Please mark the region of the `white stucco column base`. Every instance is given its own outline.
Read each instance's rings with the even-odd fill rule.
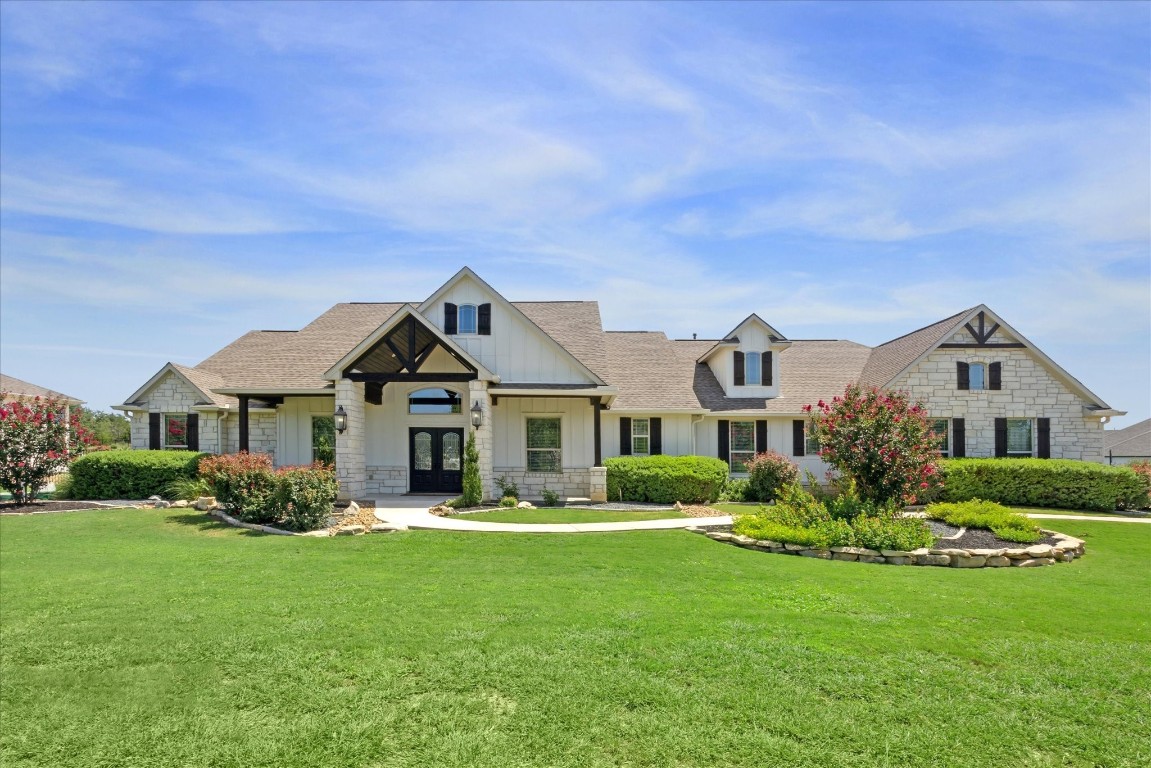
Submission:
[[[342,406],[347,415],[347,430],[336,435],[336,469],[340,488],[339,499],[345,501],[364,497],[366,481],[365,457],[366,429],[364,393],[364,384],[345,379],[341,379],[336,382],[335,404],[337,409]]]
[[[494,441],[492,406],[487,381],[473,380],[469,383],[469,401],[467,405],[470,424],[471,415],[470,408],[478,401],[482,410],[482,423],[480,427],[472,428],[475,435],[477,450],[479,454],[479,469],[483,487],[483,499],[494,499],[494,480],[493,463]]]
[[[592,502],[607,502],[607,467],[597,466],[590,468],[590,487],[589,496]]]

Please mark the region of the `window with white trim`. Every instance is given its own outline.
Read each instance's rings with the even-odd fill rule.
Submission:
[[[632,435],[631,439],[632,445],[632,455],[650,455],[650,419],[646,418],[633,418],[631,422],[632,430]]]
[[[1007,457],[1029,457],[1033,455],[1033,435],[1032,420],[1028,418],[1007,418],[1006,422],[1007,430]]]
[[[983,363],[969,363],[969,389],[973,391],[986,389],[986,365]]]
[[[562,473],[561,434],[561,418],[526,418],[526,466],[528,472],[549,473]]]
[[[762,357],[760,352],[748,352],[744,354],[745,385],[752,386],[758,386],[762,384]]]
[[[462,304],[458,306],[457,321],[457,334],[462,335],[474,335],[478,333],[478,311],[476,305],[470,304]]]
[[[805,446],[805,455],[812,456],[818,455],[820,447],[818,437],[812,429],[810,424],[805,424],[804,428]]]
[[[755,436],[755,421],[731,421],[729,427],[730,432],[729,459],[732,473],[746,473],[748,464],[756,453]]]
[[[950,419],[933,419],[929,421],[929,425],[933,438],[934,444],[939,451],[942,457],[948,457],[950,454]]]
[[[188,448],[187,414],[163,414],[162,444],[165,449],[184,449]]]

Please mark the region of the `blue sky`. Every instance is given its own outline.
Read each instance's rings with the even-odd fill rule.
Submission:
[[[874,345],[979,303],[987,304],[1114,407],[1131,412],[1118,426],[1151,416],[1151,3],[610,3],[323,3],[55,3],[0,3],[0,365],[5,373],[62,390],[102,409],[122,401],[168,360],[192,365],[251,328],[299,328],[336,301],[421,300],[466,263],[511,300],[598,299],[607,329],[662,329],[672,336],[718,337],[754,311],[792,338],[845,338]]]

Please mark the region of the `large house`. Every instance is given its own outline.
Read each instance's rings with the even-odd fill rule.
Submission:
[[[456,494],[461,488],[463,447],[469,429],[475,432],[486,498],[500,477],[516,482],[525,496],[537,497],[546,488],[569,497],[606,498],[605,456],[658,454],[715,456],[727,461],[737,477],[754,453],[773,448],[820,475],[826,469],[806,435],[804,405],[830,399],[852,382],[905,391],[925,403],[944,438],[941,448],[949,456],[1027,456],[1103,460],[1103,424],[1116,412],[983,304],[873,348],[844,340],[792,340],[753,313],[718,340],[671,340],[663,332],[604,332],[595,301],[510,302],[466,267],[421,303],[339,303],[299,331],[251,331],[194,367],[168,363],[118,407],[131,416],[133,448],[267,452],[279,466],[309,463],[335,439],[335,459],[343,497],[366,498],[399,493]]]

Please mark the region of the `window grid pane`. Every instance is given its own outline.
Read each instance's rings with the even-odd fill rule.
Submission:
[[[749,352],[745,354],[745,385],[761,385],[761,353],[757,352]]]
[[[935,435],[935,444],[942,456],[949,456],[949,419],[933,419],[929,425],[933,434]]]
[[[477,334],[477,309],[475,305],[465,304],[459,306],[457,316],[458,334]]]
[[[736,473],[747,473],[747,464],[754,456],[754,452],[731,452],[730,456],[731,472]]]
[[[561,420],[557,418],[528,418],[526,422],[526,437],[527,449],[526,463],[528,472],[543,472],[558,473],[562,471],[561,436]]]
[[[1030,456],[1032,452],[1031,419],[1007,419],[1007,454],[1012,455],[1025,455]]]
[[[414,468],[417,471],[432,471],[432,439],[430,433],[424,432],[418,432],[414,439],[414,451],[415,455]]]
[[[561,472],[562,464],[559,450],[543,449],[529,449],[527,453],[527,468],[529,472],[549,472],[556,473]]]
[[[810,427],[805,425],[805,455],[817,455],[820,447],[817,436],[811,431]]]
[[[970,390],[981,390],[985,389],[985,366],[981,363],[972,363],[969,367],[969,386]]]
[[[731,422],[730,431],[730,450],[733,452],[755,452],[755,424],[751,421],[739,421],[737,422]]]

